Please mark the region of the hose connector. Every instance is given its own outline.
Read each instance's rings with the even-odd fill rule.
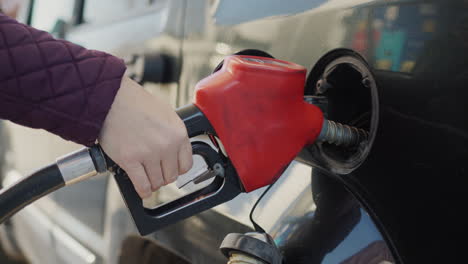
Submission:
[[[57,159],[56,162],[64,181],[67,186],[80,182],[98,174],[98,172],[91,156],[88,148],[84,148],[64,156]]]

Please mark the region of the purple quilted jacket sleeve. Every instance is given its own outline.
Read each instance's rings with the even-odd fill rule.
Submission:
[[[105,53],[86,49],[67,41],[54,39],[50,34],[24,25],[0,13],[0,119],[6,119],[25,126],[44,129],[61,137],[87,146],[92,145],[95,141],[120,85],[125,69],[124,61]]]

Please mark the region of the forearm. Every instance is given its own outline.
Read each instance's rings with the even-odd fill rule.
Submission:
[[[169,104],[147,93],[141,86],[127,78],[122,78],[125,68],[122,61],[105,53],[87,50],[69,42],[54,39],[47,33],[28,27],[0,14],[0,117],[26,126],[45,129],[66,139],[86,145],[92,145],[99,134],[99,142],[108,156],[127,172],[137,191],[143,199],[162,186],[174,182],[177,176],[188,171],[192,164],[191,146],[184,124]]]
[[[12,19],[0,13],[0,118],[10,120],[19,124],[35,128],[42,128],[69,140],[86,145],[92,144],[96,139],[117,92],[120,86],[125,67],[121,60],[103,52],[88,50],[67,41],[54,39],[51,35],[19,23]]]

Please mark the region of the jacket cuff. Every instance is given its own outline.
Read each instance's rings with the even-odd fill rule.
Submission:
[[[82,121],[70,126],[62,126],[62,128],[67,128],[71,131],[53,131],[68,140],[90,147],[96,142],[104,122],[110,110],[121,84],[126,68],[125,64],[121,59],[108,55],[105,60],[102,70],[101,76],[92,89],[88,90],[87,103],[87,107],[84,108],[84,112],[80,118]]]

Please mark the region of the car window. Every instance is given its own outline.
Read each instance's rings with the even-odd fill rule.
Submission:
[[[75,0],[39,0],[34,2],[32,13],[31,25],[36,28],[50,32],[54,32],[59,25],[65,23],[71,22],[73,14],[74,4]]]
[[[138,9],[142,9],[155,1],[147,0],[85,0],[84,13],[84,23],[96,23],[114,20],[133,12]]]

